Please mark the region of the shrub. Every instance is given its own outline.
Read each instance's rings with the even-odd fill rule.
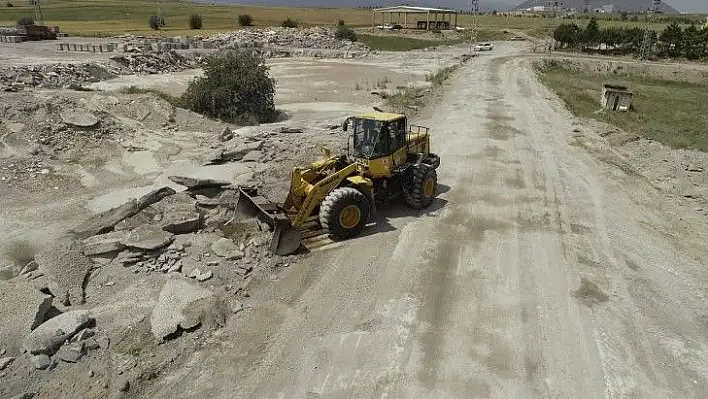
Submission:
[[[35,24],[33,18],[29,17],[23,17],[18,20],[17,24],[20,26],[34,25]]]
[[[343,19],[339,19],[337,25],[339,26],[343,26],[345,25],[345,21]]]
[[[282,22],[282,27],[289,28],[296,28],[298,27],[298,23],[294,20],[292,20],[289,16],[287,19]]]
[[[251,26],[253,22],[253,18],[252,16],[247,14],[242,14],[244,15],[239,15],[238,20],[239,27],[240,26]]]
[[[181,100],[184,106],[192,111],[233,123],[247,124],[273,122],[277,117],[274,98],[275,92],[275,80],[269,76],[269,68],[262,57],[252,52],[238,52],[210,58],[204,68],[204,75],[191,81]]]
[[[335,33],[335,38],[338,40],[346,40],[353,41],[351,42],[357,41],[357,36],[355,32],[351,29],[345,26],[341,25],[339,25]]]
[[[161,25],[162,25],[162,20],[159,16],[155,15],[152,15],[149,19],[149,27],[154,30],[159,30]]]
[[[202,19],[201,15],[197,14],[191,14],[189,18],[189,25],[190,29],[201,29],[202,27]]]
[[[6,7],[14,7],[14,4],[8,1],[6,4]]]

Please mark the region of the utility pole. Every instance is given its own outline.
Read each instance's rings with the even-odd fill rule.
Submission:
[[[469,0],[469,5],[471,10],[472,16],[472,30],[470,38],[470,54],[475,55],[476,53],[475,47],[476,47],[478,39],[478,22],[479,4],[479,0]]]
[[[651,25],[654,20],[654,16],[659,10],[661,4],[661,0],[652,0],[652,5],[649,11],[650,14],[648,22],[644,32],[644,35],[640,50],[640,60],[647,60],[651,57],[652,41],[652,32]]]
[[[556,28],[555,20],[557,16],[557,8],[564,5],[564,2],[556,0],[550,0],[546,2],[548,6],[551,10],[551,14],[550,21],[548,24],[548,28],[546,46],[545,51],[550,55],[554,47],[555,40],[554,37],[555,28]]]
[[[34,11],[33,20],[37,25],[43,25],[43,17],[40,4],[40,0],[30,0],[30,4],[34,7]]]

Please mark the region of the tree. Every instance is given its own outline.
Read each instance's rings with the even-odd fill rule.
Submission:
[[[566,24],[565,23],[557,26],[557,27],[554,31],[554,40],[560,43],[562,48],[567,47],[574,48],[580,41],[581,34],[582,30],[574,23]]]
[[[274,99],[275,93],[275,80],[269,76],[269,68],[262,57],[253,52],[244,51],[231,53],[208,59],[205,67],[203,76],[191,81],[181,100],[185,107],[196,112],[231,123],[250,124],[273,122],[277,116]]]
[[[33,19],[34,18],[27,17],[23,17],[19,19],[17,23],[18,26],[23,26],[34,25],[35,23]]]
[[[622,11],[620,15],[620,16],[621,21],[627,21],[628,19],[628,13],[626,11]]]
[[[689,25],[683,32],[682,38],[683,40],[682,45],[685,55],[688,59],[695,60],[701,58],[703,54],[703,44],[701,40],[701,32],[697,29],[695,25]]]
[[[159,16],[155,15],[151,15],[149,19],[149,27],[154,30],[159,30],[162,25],[162,20]]]
[[[202,19],[201,15],[197,14],[192,14],[189,19],[189,23],[190,29],[201,29],[202,27]]]
[[[600,32],[599,25],[597,21],[596,17],[593,16],[589,21],[587,25],[583,31],[581,40],[587,48],[596,45],[600,42]]]
[[[248,27],[246,26],[251,26],[253,22],[253,19],[251,15],[247,14],[242,14],[244,15],[239,15],[238,20],[238,25],[241,26]]]
[[[298,27],[298,23],[294,20],[292,20],[289,16],[287,19],[282,22],[281,26],[287,28],[296,28]]]
[[[683,38],[683,32],[680,26],[675,22],[666,27],[661,34],[659,38],[663,45],[663,49],[665,53],[672,57],[676,57],[681,55],[683,51],[682,47],[684,39]]]
[[[354,42],[358,40],[356,33],[351,29],[343,25],[339,25],[336,30],[335,33],[335,39],[340,40],[346,40]]]

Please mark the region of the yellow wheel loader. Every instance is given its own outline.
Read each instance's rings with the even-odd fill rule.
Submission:
[[[342,124],[343,131],[350,132],[347,154],[333,156],[325,149],[325,158],[305,167],[297,167],[292,170],[289,194],[282,205],[275,204],[258,195],[255,189],[240,189],[237,210],[242,214],[256,215],[271,226],[274,232],[270,247],[271,251],[280,255],[291,254],[299,249],[302,239],[310,232],[324,230],[335,239],[346,239],[360,234],[367,223],[374,218],[378,204],[386,204],[397,198],[402,198],[413,209],[424,209],[431,205],[437,193],[437,177],[436,170],[440,164],[439,156],[431,152],[429,128],[415,125],[409,125],[405,115],[379,112],[372,112],[350,117]]]

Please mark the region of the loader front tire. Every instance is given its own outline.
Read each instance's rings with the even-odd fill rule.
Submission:
[[[437,193],[437,174],[435,168],[430,165],[422,164],[413,166],[404,189],[404,197],[407,204],[414,209],[425,209],[431,205]]]
[[[322,226],[330,234],[336,238],[341,239],[350,238],[359,234],[364,228],[369,218],[369,205],[366,196],[357,189],[349,187],[342,187],[334,190],[327,195],[323,201],[320,207],[319,219]]]

